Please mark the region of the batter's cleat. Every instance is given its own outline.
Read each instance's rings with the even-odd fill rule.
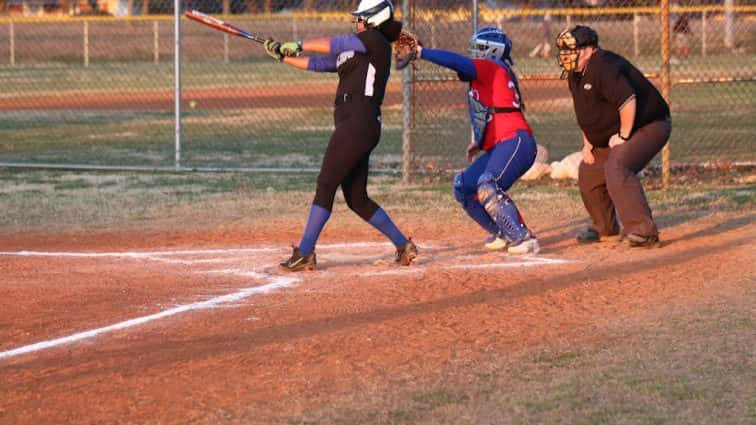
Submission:
[[[293,272],[296,272],[304,270],[314,270],[316,263],[316,256],[315,252],[308,254],[304,254],[299,251],[298,247],[293,246],[293,254],[288,260],[279,264],[280,268]]]
[[[576,235],[576,239],[578,243],[584,244],[600,242],[616,242],[620,241],[623,237],[619,234],[613,235],[600,235],[596,229],[588,227],[582,230]]]
[[[540,246],[538,241],[536,237],[529,234],[526,238],[519,242],[515,243],[511,243],[507,248],[507,252],[513,254],[537,254],[540,250]]]
[[[505,239],[501,238],[497,235],[491,235],[485,240],[484,245],[486,249],[494,251],[506,249],[508,245],[508,243]]]
[[[632,233],[627,235],[625,239],[625,243],[630,247],[635,248],[660,248],[661,244],[658,235],[645,236]]]
[[[410,238],[401,249],[397,249],[395,262],[401,265],[407,266],[411,264],[413,260],[417,257],[418,253],[417,247]]]

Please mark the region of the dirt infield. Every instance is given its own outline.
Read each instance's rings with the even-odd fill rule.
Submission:
[[[755,216],[741,213],[669,223],[663,229],[664,248],[634,251],[615,243],[575,246],[571,236],[581,223],[539,222],[543,252],[526,258],[483,251],[478,233],[458,234],[456,224],[408,222],[421,251],[417,264],[405,269],[392,264],[391,247],[360,222],[350,222],[338,232],[326,232],[318,249],[319,270],[302,274],[281,274],[274,265],[290,253],[282,241],[294,240],[300,227],[287,227],[284,221],[193,232],[160,231],[4,235],[0,243],[0,273],[4,281],[0,312],[0,423],[281,423],[327,406],[365,401],[375,395],[436,383],[445,370],[462,366],[473,376],[482,361],[493,354],[507,357],[531,348],[557,342],[580,345],[612,340],[603,330],[609,324],[633,320],[667,307],[695,304],[715,296],[736,298],[753,292]]]

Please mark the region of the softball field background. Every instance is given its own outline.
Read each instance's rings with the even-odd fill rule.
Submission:
[[[393,247],[346,208],[340,195],[317,248],[318,268],[310,273],[286,274],[276,268],[299,240],[313,194],[317,168],[331,129],[333,78],[297,73],[265,58],[262,49],[197,26],[184,25],[183,141],[181,163],[189,172],[164,171],[174,165],[172,25],[165,15],[129,18],[73,17],[47,19],[0,16],[0,424],[756,424],[756,327],[754,91],[754,6],[682,5],[672,11],[691,13],[691,57],[671,65],[669,98],[673,109],[672,180],[665,191],[657,166],[647,169],[643,180],[664,244],[661,249],[631,250],[618,243],[578,246],[573,235],[588,222],[574,181],[544,179],[516,184],[511,194],[543,245],[539,255],[515,256],[484,251],[484,235],[453,200],[451,173],[462,167],[469,133],[462,86],[449,74],[424,62],[413,76],[412,133],[404,129],[401,74],[392,75],[384,111],[384,134],[374,157],[369,192],[420,247],[418,263],[405,269],[393,265]],[[528,55],[542,39],[545,9],[496,9],[482,10],[480,25],[502,25],[515,42],[514,56],[532,126],[554,162],[580,147],[570,99],[553,58]],[[554,34],[567,23],[597,26],[605,46],[628,56],[661,84],[659,9],[626,1],[617,8],[552,9]],[[428,46],[466,52],[471,20],[469,9],[418,0],[414,28]],[[351,30],[347,15],[293,13],[227,17],[237,25],[279,38],[331,35]],[[415,174],[409,185],[400,174],[408,151]],[[259,173],[231,172],[235,167],[258,168]]]
[[[587,222],[574,185],[519,184],[513,194],[544,247],[539,255],[522,257],[484,251],[483,235],[456,205],[446,182],[403,187],[394,177],[375,177],[371,192],[419,244],[418,264],[403,269],[392,264],[393,247],[346,208],[341,198],[317,248],[320,268],[310,273],[282,274],[277,268],[302,230],[314,175],[293,176],[282,188],[273,178],[231,173],[204,175],[0,170],[4,216],[0,233],[0,423],[345,423],[600,423],[749,424],[754,418],[754,215],[753,172],[712,186],[699,181],[660,192],[658,179],[645,182],[664,242],[662,249],[630,250],[619,244],[576,246],[572,235]]]

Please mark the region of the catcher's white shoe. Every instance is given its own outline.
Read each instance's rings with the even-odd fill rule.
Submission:
[[[508,246],[507,252],[513,254],[530,254],[528,253],[537,254],[540,250],[540,246],[537,238],[531,236],[526,239],[515,245]]]
[[[488,238],[487,238],[484,244],[484,247],[489,250],[493,250],[493,251],[506,249],[508,242],[504,239],[501,238],[496,235],[492,235]]]

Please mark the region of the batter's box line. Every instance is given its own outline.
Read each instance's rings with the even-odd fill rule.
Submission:
[[[0,251],[0,256],[55,257],[90,257],[94,258],[103,257],[122,257],[140,259],[154,259],[158,257],[204,255],[226,255],[268,253],[279,253],[290,249],[290,247],[284,246],[279,246],[273,247],[267,246],[265,247],[243,248],[209,249],[171,250],[145,251],[103,252],[66,252],[32,251],[27,250],[15,251]],[[318,250],[325,250],[353,248],[394,247],[389,242],[355,242],[351,243],[318,244]],[[423,247],[433,247],[433,245],[428,244]]]
[[[19,251],[0,251],[0,256],[57,257],[89,257],[93,258],[104,257],[120,257],[140,259],[154,259],[159,257],[170,256],[212,255],[225,254],[233,254],[269,252],[279,252],[281,248],[261,247],[257,248],[219,249],[198,250],[148,251],[103,252],[63,252],[29,251],[25,250]]]
[[[445,264],[431,263],[416,264],[412,266],[398,268],[391,270],[358,273],[362,276],[378,276],[423,273],[430,270],[469,270],[499,268],[520,268],[547,265],[553,265],[571,263],[571,260],[559,259],[554,259],[542,257],[520,257],[521,261],[489,263],[465,264]]]
[[[192,311],[203,310],[232,306],[255,295],[267,293],[293,286],[302,281],[300,277],[292,276],[273,276],[259,273],[255,273],[251,276],[265,280],[263,285],[249,288],[243,288],[235,292],[213,297],[207,300],[176,306],[157,313],[120,322],[111,325],[77,333],[67,336],[40,342],[0,352],[0,360],[6,359],[80,341],[93,338],[103,334],[110,333]]]

